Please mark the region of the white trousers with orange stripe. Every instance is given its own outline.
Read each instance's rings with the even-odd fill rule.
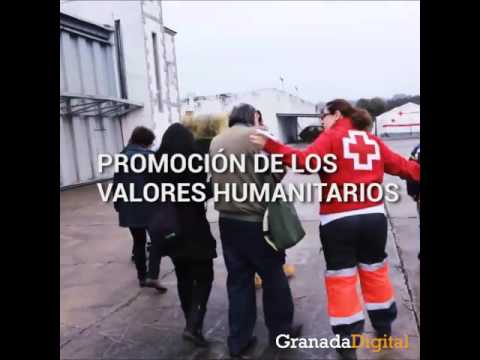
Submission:
[[[389,269],[385,251],[387,236],[387,222],[384,214],[362,214],[338,219],[320,227],[320,235],[327,267],[325,275],[325,285],[327,294],[329,319],[334,332],[346,336],[363,331],[364,323],[364,307],[368,313],[373,326],[379,332],[388,331],[397,314],[393,288],[389,276]],[[358,291],[358,283],[360,283],[360,291]]]

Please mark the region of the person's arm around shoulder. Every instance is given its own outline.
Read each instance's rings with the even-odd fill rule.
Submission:
[[[389,174],[398,176],[404,179],[407,179],[418,182],[420,181],[420,166],[417,162],[409,160],[391,150],[382,140],[376,137],[377,142],[378,142],[384,163],[384,171]]]
[[[322,157],[330,153],[332,149],[331,142],[331,137],[329,131],[327,130],[319,135],[315,141],[304,150],[297,149],[287,145],[285,145],[264,133],[259,131],[250,137],[251,141],[259,147],[269,153],[283,154],[283,158],[282,160],[285,165],[291,167],[293,162],[293,158],[296,157],[296,164],[298,168],[305,168],[307,156],[311,154],[315,154]],[[312,160],[312,165],[316,166],[315,160]]]

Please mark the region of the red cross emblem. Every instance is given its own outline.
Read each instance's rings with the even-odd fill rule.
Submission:
[[[402,116],[403,114],[403,112],[401,110],[399,113],[399,116]]]
[[[373,170],[373,160],[380,160],[380,151],[378,143],[368,137],[366,131],[353,130],[349,130],[348,134],[349,136],[342,139],[343,142],[344,158],[353,160],[354,168],[356,170]]]

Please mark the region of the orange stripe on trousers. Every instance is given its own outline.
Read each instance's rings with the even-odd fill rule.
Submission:
[[[349,317],[363,310],[356,290],[357,274],[351,276],[327,276],[325,279],[328,303],[328,314],[332,317]]]
[[[359,268],[359,273],[363,297],[366,303],[381,303],[386,302],[392,299],[394,294],[392,285],[388,274],[389,270],[387,262],[384,266],[374,271],[370,271]]]

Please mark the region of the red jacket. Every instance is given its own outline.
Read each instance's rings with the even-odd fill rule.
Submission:
[[[296,161],[297,167],[304,168],[306,156],[310,154],[319,154],[322,158],[327,154],[336,154],[337,171],[333,173],[321,172],[321,182],[327,184],[322,190],[322,202],[320,208],[320,214],[330,214],[362,209],[384,204],[382,199],[374,203],[366,198],[364,202],[340,202],[333,198],[328,204],[325,200],[332,184],[337,184],[341,193],[343,183],[365,184],[365,187],[373,183],[382,184],[385,172],[392,175],[396,175],[404,179],[420,181],[420,165],[414,161],[409,161],[388,148],[381,139],[368,132],[355,130],[349,118],[341,118],[331,128],[324,131],[309,147],[302,151],[279,143],[269,138],[265,145],[264,150],[270,153],[283,154],[283,163],[291,167],[293,153],[297,157]]]

